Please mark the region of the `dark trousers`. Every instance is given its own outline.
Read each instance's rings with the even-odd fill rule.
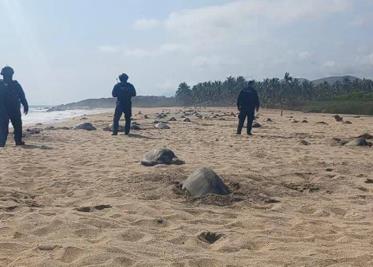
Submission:
[[[9,132],[9,121],[11,122],[14,130],[14,138],[16,145],[18,145],[22,144],[22,124],[21,113],[19,112],[13,112],[15,113],[7,114],[0,114],[0,147],[4,147],[6,143]]]
[[[244,123],[247,117],[247,131],[248,135],[250,132],[251,134],[252,126],[255,116],[255,111],[253,110],[241,110],[239,116],[239,122],[237,130],[237,134],[241,134]]]
[[[113,134],[117,134],[118,132],[119,126],[119,122],[123,113],[124,113],[125,119],[125,134],[128,135],[130,131],[131,123],[131,117],[132,115],[131,108],[124,108],[123,106],[119,105],[117,105],[115,111],[113,121],[113,126],[112,128]]]

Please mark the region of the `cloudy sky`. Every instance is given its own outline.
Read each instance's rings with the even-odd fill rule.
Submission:
[[[192,84],[202,81],[223,79],[230,75],[235,76],[241,75],[247,78],[262,79],[266,77],[282,77],[285,71],[289,71],[293,76],[313,79],[325,76],[349,74],[373,79],[373,1],[367,0],[172,0],[0,0],[0,65],[10,64],[16,71],[15,78],[21,82],[32,104],[56,104],[89,98],[109,97],[118,73],[127,72],[140,95],[172,95],[180,82],[185,81]]]

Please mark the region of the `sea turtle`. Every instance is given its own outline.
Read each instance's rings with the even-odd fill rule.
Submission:
[[[83,130],[92,131],[97,129],[91,124],[92,123],[87,122],[85,123],[83,123],[78,125],[73,128],[76,130]]]
[[[221,179],[212,169],[204,167],[197,170],[190,175],[182,184],[182,189],[186,191],[193,197],[202,197],[208,194],[213,194],[226,195],[230,193],[228,188]]]
[[[188,118],[184,118],[183,121],[184,122],[190,122],[192,121]]]
[[[131,129],[134,130],[141,130],[141,129],[140,125],[136,122],[132,122],[131,125]]]
[[[302,140],[301,139],[300,144],[305,145],[311,145],[309,144],[311,143],[306,140]]]
[[[342,117],[338,115],[335,115],[333,116],[337,122],[339,122],[343,121],[343,117]]]
[[[367,142],[365,138],[359,137],[360,138],[356,138],[352,140],[345,144],[345,146],[369,146],[372,144],[368,142]]]
[[[112,126],[114,125],[110,124],[109,126],[103,128],[103,131],[112,132]],[[120,125],[119,124],[118,131],[120,132],[124,132],[124,126]]]
[[[254,121],[252,127],[255,128],[259,128],[263,126],[258,122]]]
[[[365,133],[357,137],[360,138],[369,139],[373,139],[373,135],[372,135],[368,133]]]
[[[164,114],[162,111],[162,113],[156,114],[156,118],[158,119],[162,119],[168,116],[166,115],[168,114]]]
[[[171,121],[176,121],[178,120],[174,117],[172,117],[168,120]]]
[[[154,166],[160,164],[165,164],[169,165],[172,164],[180,165],[186,163],[178,158],[172,150],[165,148],[161,148],[163,149],[155,149],[145,154],[144,158],[141,162],[142,165],[147,166]]]
[[[162,129],[170,129],[169,125],[167,123],[163,122],[160,122],[156,124],[155,127],[155,128]]]

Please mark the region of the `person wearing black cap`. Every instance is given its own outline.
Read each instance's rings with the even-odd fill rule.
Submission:
[[[247,133],[248,135],[252,135],[252,125],[255,118],[255,109],[258,113],[260,105],[259,98],[257,92],[254,88],[255,81],[249,81],[246,87],[241,91],[237,100],[237,105],[239,112],[239,122],[237,130],[237,134],[241,134],[242,129],[244,125],[246,118],[248,119],[247,124]]]
[[[9,131],[8,127],[9,125],[9,120],[12,123],[14,131],[14,136],[15,142],[17,146],[26,144],[22,140],[22,120],[21,116],[20,105],[22,104],[25,116],[27,114],[29,109],[25,94],[21,86],[18,82],[13,79],[14,70],[10,66],[5,66],[1,71],[1,75],[3,76],[3,80],[0,80],[0,148],[5,146]]]
[[[125,135],[129,135],[131,125],[132,107],[132,103],[131,99],[136,96],[136,91],[134,87],[131,83],[128,83],[128,75],[124,73],[118,76],[120,82],[115,85],[112,92],[112,96],[117,98],[117,101],[113,120],[112,135],[117,135],[119,127],[119,122],[122,115],[124,112],[125,120]]]

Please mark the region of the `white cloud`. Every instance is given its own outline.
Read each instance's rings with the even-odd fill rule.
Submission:
[[[336,62],[332,60],[330,60],[325,62],[324,61],[323,66],[328,68],[332,68],[336,66]]]
[[[127,48],[123,50],[123,54],[126,56],[133,57],[142,58],[152,56],[153,54],[151,50],[144,49],[138,48]]]
[[[161,22],[159,20],[153,19],[140,19],[136,21],[135,22],[133,26],[133,27],[138,30],[147,30],[156,28],[161,25]]]
[[[208,42],[240,40],[254,38],[254,36],[260,35],[264,27],[269,24],[276,26],[280,24],[286,24],[301,19],[314,19],[319,18],[326,14],[340,12],[346,10],[349,6],[349,0],[324,0],[302,1],[284,0],[280,1],[262,0],[235,1],[225,4],[205,7],[197,9],[192,9],[171,13],[164,23],[166,28],[172,33],[184,39],[194,42]]]
[[[186,52],[190,51],[190,47],[187,46],[187,45],[175,43],[164,43],[159,47],[159,51],[160,53],[177,52]]]
[[[241,75],[259,79],[267,77],[282,77],[286,70],[297,77],[316,78],[329,74],[341,74],[345,71],[350,71],[351,58],[358,54],[365,58],[365,66],[367,66],[367,56],[370,52],[369,41],[366,45],[368,50],[361,52],[350,51],[346,54],[347,50],[356,48],[356,43],[351,46],[352,40],[341,38],[343,26],[351,25],[351,21],[345,20],[346,16],[351,16],[351,5],[355,3],[351,0],[315,0],[311,1],[303,0],[233,0],[224,4],[208,6],[199,8],[179,10],[171,13],[162,20],[150,19],[139,19],[133,25],[135,30],[144,30],[156,28],[155,32],[159,38],[149,37],[146,43],[142,40],[139,46],[120,48],[120,54],[125,56],[127,66],[134,66],[151,77],[140,81],[153,81],[147,87],[161,91],[174,90],[180,81],[186,81],[191,84],[196,81],[222,79],[230,75]],[[328,23],[335,19],[340,23],[341,27],[337,29],[332,28]],[[165,82],[162,77],[173,77]],[[148,36],[140,33],[142,39]]]
[[[165,91],[171,91],[175,89],[180,82],[180,81],[168,79],[169,80],[165,80],[159,83],[155,84],[155,86],[158,90]]]
[[[368,54],[368,60],[369,64],[373,65],[373,54],[372,52],[369,56]]]
[[[192,66],[204,69],[213,66],[217,66],[221,64],[222,62],[222,58],[218,56],[196,56],[192,61]]]
[[[311,53],[308,51],[303,51],[298,53],[298,58],[302,60],[305,60],[310,58],[311,57]]]
[[[272,31],[282,25],[286,25],[301,20],[309,20],[318,19],[329,14],[337,13],[347,10],[351,4],[351,0],[319,0],[307,1],[281,0],[238,0],[219,5],[215,5],[192,9],[187,9],[170,13],[167,18],[163,20],[151,19],[140,19],[134,22],[134,29],[150,29],[158,27],[167,31],[167,43],[162,45],[157,49],[159,54],[173,52],[199,52],[223,49],[235,49],[235,46],[249,45],[256,44],[270,40]],[[302,59],[309,57],[304,51],[303,54],[299,54],[299,58]]]
[[[108,45],[103,45],[98,47],[99,51],[105,53],[115,53],[120,52],[120,47],[116,46]]]
[[[359,27],[371,27],[373,24],[373,12],[370,12],[367,16],[366,14],[358,16],[353,20],[352,20],[351,24],[354,26]]]

